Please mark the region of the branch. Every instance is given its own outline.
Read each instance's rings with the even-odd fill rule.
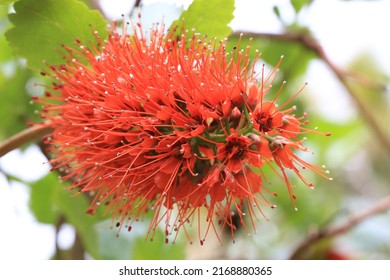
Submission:
[[[39,126],[34,126],[26,129],[12,136],[4,141],[0,143],[0,157],[4,156],[6,154],[11,151],[24,145],[32,141],[42,137],[50,133],[53,129],[48,126],[43,125]]]
[[[232,36],[239,36],[239,34],[243,33],[247,36],[255,38],[263,38],[268,39],[288,41],[301,43],[306,48],[310,51],[314,52],[328,67],[335,75],[339,81],[344,87],[346,91],[355,102],[358,109],[372,130],[376,137],[386,150],[390,154],[390,140],[377,121],[371,113],[371,109],[363,102],[360,99],[358,95],[348,83],[347,77],[348,79],[349,74],[334,64],[329,58],[318,41],[313,38],[313,37],[303,33],[285,33],[281,34],[265,33],[255,33],[251,32],[237,31],[232,34]]]
[[[326,228],[322,229],[311,234],[294,252],[289,259],[304,259],[305,253],[308,249],[321,241],[340,235],[347,232],[359,224],[363,222],[369,218],[375,215],[390,209],[390,195],[378,201],[376,204],[362,212],[351,216],[346,222],[340,225],[334,226],[330,226]]]
[[[105,14],[104,10],[101,5],[99,0],[90,0],[90,5],[92,8],[97,10],[103,15]],[[142,3],[142,0],[135,0],[135,1],[131,9],[130,16],[130,18],[133,14],[135,10],[135,9],[140,7]]]
[[[136,8],[140,7],[142,0],[136,0],[134,6],[134,8]]]
[[[132,17],[137,8],[139,8],[141,6],[142,2],[142,0],[136,0],[134,3],[134,4],[130,12],[130,17]]]

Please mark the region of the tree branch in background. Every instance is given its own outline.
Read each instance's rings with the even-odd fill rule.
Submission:
[[[0,143],[0,157],[4,156],[6,154],[11,151],[24,145],[32,141],[34,141],[50,133],[52,130],[50,127],[42,125],[43,126],[34,126],[26,129],[12,136],[4,141]]]
[[[59,245],[59,233],[62,226],[66,223],[66,218],[62,215],[60,215],[59,219],[55,225],[55,245],[56,251],[54,257],[55,260],[81,260],[85,259],[85,249],[79,233],[76,230],[75,240],[73,245],[70,249],[65,251],[60,248]]]
[[[241,31],[237,31],[231,35],[234,36],[238,36],[242,33],[249,37],[296,42],[300,43],[309,50],[314,52],[328,67],[335,75],[346,91],[354,101],[359,111],[379,141],[390,155],[390,140],[387,134],[383,130],[372,114],[370,108],[363,102],[361,100],[358,95],[349,84],[348,81],[350,74],[346,72],[334,64],[329,58],[317,40],[305,33],[286,33],[282,34],[264,33],[257,33]]]
[[[306,252],[313,246],[321,241],[340,235],[347,232],[357,225],[363,222],[369,218],[390,209],[390,196],[387,196],[379,201],[371,207],[360,213],[353,215],[347,220],[343,223],[339,225],[326,227],[312,233],[307,237],[302,244],[298,246],[289,259],[305,259]]]
[[[101,5],[99,0],[90,0],[90,6],[94,9],[98,10],[102,15],[105,15],[104,11]],[[139,8],[141,6],[142,2],[142,0],[135,0],[133,5],[130,11],[130,17],[132,17],[137,8]],[[113,19],[108,19],[111,20]]]
[[[142,2],[142,0],[136,0],[134,3],[134,4],[130,12],[130,17],[132,17],[136,11],[136,9],[140,7]]]
[[[98,10],[103,16],[105,14],[102,8],[99,0],[90,0],[89,3],[91,8]]]
[[[136,0],[134,6],[134,8],[136,8],[140,7],[142,0]]]

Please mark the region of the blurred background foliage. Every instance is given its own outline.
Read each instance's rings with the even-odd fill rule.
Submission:
[[[41,152],[39,140],[1,158],[1,204],[10,206],[0,208],[2,216],[11,216],[11,224],[1,223],[0,240],[2,258],[8,258],[11,251],[21,254],[29,250],[30,259],[44,255],[53,259],[191,259],[195,258],[210,259],[288,259],[310,235],[322,229],[348,221],[350,215],[373,205],[381,198],[390,195],[389,152],[390,135],[389,124],[389,75],[373,58],[372,53],[365,51],[358,55],[347,65],[339,65],[338,61],[331,61],[319,44],[309,22],[302,20],[309,11],[315,0],[276,1],[270,12],[280,22],[280,31],[273,33],[266,33],[231,29],[228,25],[233,18],[234,0],[196,0],[183,15],[189,3],[155,3],[151,5],[146,1],[131,1],[124,12],[129,18],[141,11],[145,22],[160,22],[163,16],[166,24],[180,17],[186,18],[187,28],[220,38],[229,37],[228,50],[237,45],[240,32],[244,32],[240,47],[245,48],[252,36],[252,50],[258,49],[262,53],[261,62],[270,70],[284,54],[277,83],[287,81],[279,102],[287,100],[300,89],[313,73],[309,73],[317,62],[325,65],[330,74],[319,78],[321,85],[335,83],[339,84],[337,95],[349,99],[352,117],[341,119],[321,113],[321,107],[333,107],[338,99],[319,98],[310,86],[294,101],[301,113],[307,111],[312,126],[318,126],[320,131],[331,131],[333,136],[311,135],[305,144],[315,153],[308,158],[311,162],[327,165],[334,180],[330,182],[314,174],[307,174],[316,187],[312,192],[292,176],[292,182],[296,187],[298,212],[294,210],[282,181],[270,186],[280,194],[271,200],[279,206],[274,210],[264,209],[267,218],[258,222],[257,233],[249,236],[240,231],[234,245],[226,235],[222,238],[223,246],[211,236],[203,246],[189,243],[185,236],[180,236],[174,244],[165,245],[163,233],[158,231],[153,242],[144,239],[148,221],[135,223],[130,233],[123,230],[120,234],[111,219],[99,213],[93,216],[84,214],[88,206],[88,198],[81,195],[70,198],[65,183],[58,180],[58,174],[50,172]],[[14,5],[20,5],[20,14],[7,15],[14,12],[13,1],[0,0],[0,142],[25,129],[27,123],[39,121],[38,108],[30,104],[31,95],[42,95],[43,88],[35,85],[46,83],[39,70],[41,61],[45,58],[54,63],[62,57],[47,57],[48,52],[58,43],[72,42],[74,36],[88,39],[89,23],[93,23],[101,36],[105,36],[106,1],[85,0],[83,4],[75,0],[60,1],[40,0],[20,0]],[[388,211],[371,217],[343,234],[318,242],[304,251],[299,257],[309,259],[390,259],[390,216]],[[37,232],[19,232],[24,226],[16,226],[22,219],[17,212],[28,206],[29,218],[35,228],[46,224],[49,238],[44,238]],[[24,176],[35,168],[28,166],[24,169],[15,159],[19,154],[19,159],[42,169],[32,177]],[[33,244],[48,243],[47,253],[34,254],[34,250],[41,250]],[[39,24],[39,20],[48,24],[32,34],[30,25]],[[15,188],[22,189],[26,198],[17,203]],[[17,248],[18,238],[28,239],[22,250]],[[236,1],[236,5],[251,5],[251,1]],[[293,17],[285,18],[285,8],[293,12]],[[347,42],[340,42],[340,48],[348,47]],[[56,10],[46,4],[56,2]],[[269,176],[275,176],[268,170],[264,171]],[[351,6],[357,1],[347,1]]]

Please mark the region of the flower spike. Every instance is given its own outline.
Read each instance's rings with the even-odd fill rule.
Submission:
[[[134,221],[144,218],[146,212],[152,212],[147,236],[152,239],[158,227],[163,224],[167,242],[171,239],[175,240],[180,230],[190,239],[189,225],[198,226],[198,239],[202,245],[211,231],[219,237],[225,231],[230,231],[233,237],[240,226],[249,234],[263,214],[261,207],[276,208],[266,198],[266,194],[277,195],[266,185],[271,180],[263,175],[263,164],[271,165],[286,184],[290,197],[294,202],[295,196],[285,171],[290,168],[307,186],[312,187],[297,167],[308,168],[326,178],[326,172],[320,167],[308,163],[296,156],[295,151],[306,151],[298,137],[313,131],[305,127],[306,121],[292,114],[296,107],[285,108],[292,99],[278,108],[275,98],[267,100],[267,95],[276,79],[279,65],[268,74],[262,69],[261,78],[254,71],[254,64],[259,60],[259,53],[252,62],[249,57],[249,47],[241,52],[240,47],[228,56],[225,41],[210,40],[198,34],[190,35],[186,32],[177,37],[173,30],[166,32],[162,24],[154,26],[147,34],[138,23],[132,27],[123,22],[122,32],[117,32],[115,24],[107,42],[98,41],[100,46],[88,47],[79,42],[79,50],[63,47],[66,59],[64,65],[52,66],[43,73],[55,79],[55,83],[47,88],[47,95],[32,100],[45,106],[40,115],[45,119],[44,125],[51,127],[53,132],[45,138],[52,160],[53,169],[61,170],[61,179],[70,181],[72,189],[93,194],[94,198],[87,213],[94,214],[98,207],[105,207],[117,227],[132,230]],[[89,61],[87,66],[81,61]],[[132,35],[127,31],[132,28]]]

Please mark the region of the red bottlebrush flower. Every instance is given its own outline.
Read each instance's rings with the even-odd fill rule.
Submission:
[[[282,112],[276,110],[275,102],[266,101],[268,102],[261,103],[257,105],[253,113],[254,126],[259,132],[265,133],[272,134],[274,129],[275,130],[279,129],[283,124],[282,120],[284,115]]]
[[[282,110],[276,106],[276,100],[265,102],[264,98],[275,78],[275,71],[258,81],[253,69],[258,57],[251,62],[249,58],[249,47],[244,51],[237,51],[230,57],[226,51],[225,41],[218,42],[204,38],[197,34],[189,36],[185,33],[178,37],[172,32],[165,33],[163,26],[155,25],[147,39],[140,25],[133,27],[133,35],[117,33],[115,25],[106,43],[99,41],[101,51],[80,44],[80,51],[66,47],[66,64],[59,66],[51,66],[49,73],[57,82],[50,88],[51,93],[37,101],[45,105],[41,116],[47,120],[43,125],[51,126],[54,132],[45,139],[52,155],[53,168],[61,170],[63,174],[62,179],[72,181],[71,189],[94,193],[94,199],[87,212],[92,213],[104,205],[121,227],[131,228],[133,222],[143,217],[146,212],[153,211],[148,234],[152,239],[159,224],[164,224],[167,241],[170,236],[175,239],[179,231],[191,224],[205,224],[203,230],[198,230],[199,240],[203,243],[209,231],[214,231],[218,236],[229,227],[233,236],[236,218],[249,234],[249,226],[254,228],[262,206],[274,207],[264,196],[264,192],[271,192],[262,185],[262,165],[276,162],[293,198],[292,189],[285,172],[285,168],[293,169],[306,183],[310,185],[299,172],[296,165],[322,172],[319,168],[305,162],[293,153],[293,149],[305,150],[297,138],[300,134],[310,132],[303,128],[304,122],[292,114],[293,109]]]

